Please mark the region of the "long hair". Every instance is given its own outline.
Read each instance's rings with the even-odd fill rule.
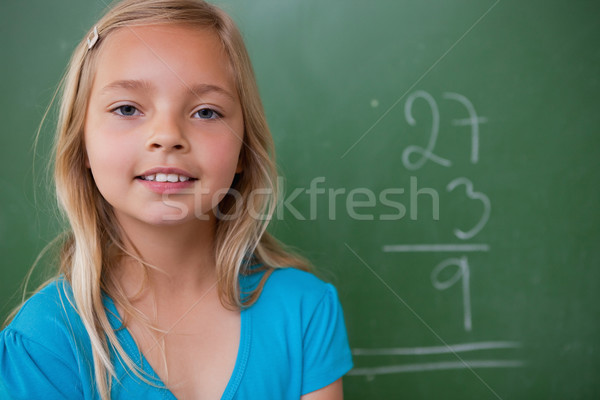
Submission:
[[[74,305],[91,339],[95,380],[102,400],[110,399],[112,381],[116,376],[109,349],[113,349],[133,372],[141,378],[144,374],[127,355],[118,340],[108,320],[102,301],[103,290],[132,317],[140,317],[118,282],[109,272],[124,257],[135,257],[145,268],[152,267],[137,255],[127,251],[123,234],[120,230],[111,207],[100,194],[85,163],[84,125],[89,97],[98,62],[98,55],[107,37],[116,30],[135,25],[172,24],[211,29],[216,33],[228,57],[243,112],[244,126],[244,143],[240,154],[243,170],[236,176],[230,190],[239,196],[226,196],[219,205],[215,234],[215,254],[219,296],[225,306],[238,309],[250,306],[257,300],[264,284],[273,269],[289,266],[310,269],[305,260],[286,249],[265,230],[276,208],[278,193],[273,141],[267,124],[250,60],[241,35],[232,19],[220,9],[201,0],[125,0],[115,5],[95,26],[99,39],[93,47],[89,49],[87,39],[93,35],[93,29],[76,47],[62,82],[61,103],[55,145],[55,187],[59,206],[71,226],[62,247],[59,273],[63,275],[72,288]],[[249,293],[241,293],[239,279],[240,275],[254,273],[250,265],[260,263],[262,271],[266,270],[255,290]],[[263,196],[253,196],[249,205],[250,193],[258,190]]]

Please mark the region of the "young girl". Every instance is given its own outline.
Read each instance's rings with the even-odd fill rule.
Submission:
[[[246,48],[234,23],[223,11],[200,0],[126,0],[116,5],[77,47],[64,80],[56,144],[55,175],[57,197],[71,227],[62,243],[59,275],[23,304],[0,336],[0,399],[342,399],[341,378],[352,366],[342,312],[335,289],[307,272],[306,263],[286,251],[265,230],[275,206],[276,183],[272,144]]]

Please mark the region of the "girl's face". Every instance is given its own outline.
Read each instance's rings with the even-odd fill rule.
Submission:
[[[209,30],[171,25],[123,27],[107,37],[100,52],[96,74],[91,91],[84,130],[87,162],[100,193],[113,208],[122,225],[136,221],[155,225],[191,222],[206,219],[229,188],[236,172],[241,172],[239,157],[243,139],[243,116],[234,81],[229,71],[229,61],[216,35]]]

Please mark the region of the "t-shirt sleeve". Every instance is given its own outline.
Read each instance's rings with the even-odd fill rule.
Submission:
[[[336,381],[352,368],[353,364],[341,305],[338,299],[336,290],[331,284],[327,284],[325,293],[316,307],[306,326],[303,342],[304,351],[302,395],[318,390]]]
[[[69,366],[60,356],[44,346],[22,335],[9,327],[0,333],[0,399],[43,399],[48,400],[81,399],[83,396],[80,383],[76,374],[72,369],[75,366]]]

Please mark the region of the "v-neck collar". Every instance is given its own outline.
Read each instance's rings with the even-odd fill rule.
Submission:
[[[111,297],[103,292],[103,299],[104,305],[107,310],[107,316],[112,327],[115,331],[116,335],[128,356],[133,360],[136,365],[149,375],[158,387],[152,387],[152,390],[162,393],[162,398],[172,400],[178,400],[175,396],[165,385],[141,352],[137,346],[131,334],[128,329],[122,327],[122,319]],[[229,400],[233,399],[242,379],[247,363],[249,357],[251,340],[251,307],[240,310],[240,337],[237,356],[234,368],[223,394],[220,400]],[[130,373],[126,370],[122,375]],[[118,378],[119,382],[123,376],[119,376]]]

